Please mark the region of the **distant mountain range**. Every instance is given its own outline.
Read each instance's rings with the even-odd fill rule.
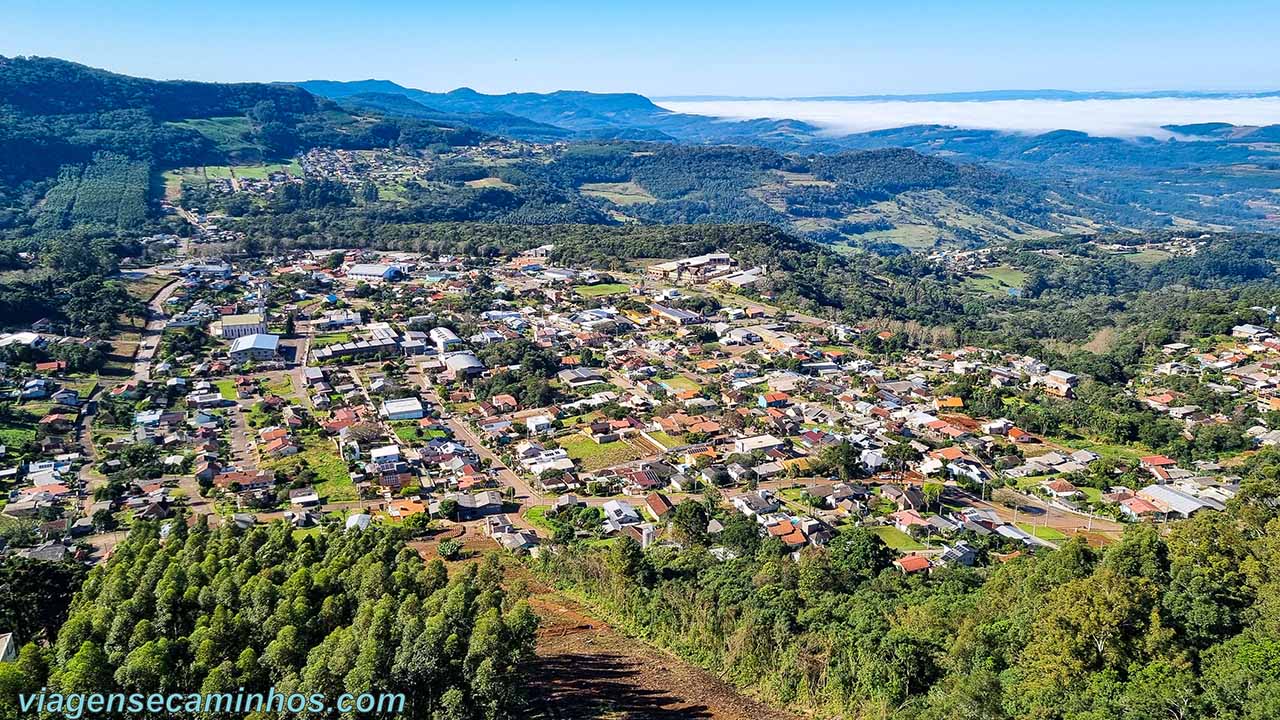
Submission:
[[[706,116],[674,113],[661,107],[642,95],[631,93],[593,93],[581,91],[559,91],[548,93],[483,94],[466,87],[443,93],[410,89],[385,80],[343,82],[318,80],[293,83],[319,96],[330,98],[349,108],[363,108],[440,120],[452,119],[464,121],[480,130],[508,134],[524,140],[579,139],[604,139],[697,142],[788,142],[802,145],[823,132],[816,125],[790,120],[759,120],[728,122]]]
[[[938,125],[909,125],[894,129],[839,135],[806,121],[779,119],[730,120],[669,110],[636,93],[595,93],[580,91],[533,93],[485,94],[466,87],[443,93],[410,89],[388,80],[340,81],[313,80],[293,84],[352,109],[367,109],[396,115],[467,124],[485,131],[533,141],[601,139],[758,144],[784,150],[833,151],[907,145],[925,151],[956,153],[989,160],[1012,154],[1040,165],[1047,157],[1056,161],[1070,160],[1071,153],[1022,157],[1029,137],[1025,134]],[[816,101],[988,102],[1014,100],[1113,100],[1163,98],[1204,99],[1280,97],[1280,91],[1245,93],[1174,91],[1148,92],[1088,92],[1053,90],[1003,90],[995,91],[902,95],[836,96],[786,99]],[[1234,126],[1224,122],[1187,125],[1167,125],[1163,128],[1189,138],[1236,143],[1275,142],[1280,126]],[[1122,148],[1130,155],[1135,144],[1152,149],[1156,144],[1063,130],[1032,137],[1047,138],[1060,150],[1064,139],[1087,148],[1090,163],[1099,147]],[[1182,149],[1169,153],[1168,162],[1180,163],[1218,149],[1211,145],[1194,151]],[[698,96],[662,100],[758,100],[762,98]],[[1245,159],[1234,155],[1232,162]]]
[[[883,102],[888,101],[919,102],[984,102],[1018,100],[1047,100],[1070,101],[1175,98],[1180,99],[1223,99],[1280,97],[1280,90],[1255,92],[1195,91],[1180,91],[1176,90],[1133,92],[1101,91],[1078,91],[1043,89],[1039,90],[1003,90],[910,94],[898,94],[779,97],[702,95],[670,96],[654,96],[656,101],[765,100],[847,101]]]

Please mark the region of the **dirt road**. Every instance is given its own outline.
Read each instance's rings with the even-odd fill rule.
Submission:
[[[572,601],[552,592],[533,596],[530,601],[542,621],[538,639],[537,662],[532,670],[534,710],[550,720],[598,718],[625,720],[674,720],[697,719],[734,720],[793,720],[796,716],[754,701],[714,675],[640,641],[625,637]]]

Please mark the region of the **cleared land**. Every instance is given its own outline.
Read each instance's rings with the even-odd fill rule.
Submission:
[[[924,545],[918,542],[905,533],[892,526],[880,526],[871,528],[874,533],[880,537],[883,542],[892,549],[899,551],[912,551],[925,549]]]
[[[313,435],[301,435],[300,440],[302,448],[298,454],[279,460],[275,460],[264,463],[264,467],[281,471],[288,476],[295,476],[306,467],[315,473],[315,489],[325,502],[334,502],[356,500],[358,496],[345,461],[337,453],[333,446],[324,438]]]
[[[1010,290],[1020,290],[1027,277],[1025,272],[1006,266],[998,266],[980,271],[965,281],[965,286],[973,290],[996,296],[1003,296],[1008,295]]]
[[[656,202],[657,198],[635,182],[630,181],[618,183],[591,183],[583,184],[579,189],[583,195],[601,198],[622,206]]]
[[[629,293],[630,288],[628,285],[619,283],[603,283],[594,285],[575,286],[574,290],[579,296],[590,298]]]
[[[475,180],[466,181],[465,184],[467,187],[478,188],[499,188],[513,190],[515,186],[497,177],[488,177]]]
[[[702,386],[692,379],[683,375],[678,375],[671,378],[659,380],[659,383],[672,392],[690,391],[697,392],[702,392]]]
[[[573,434],[558,439],[559,444],[568,454],[570,458],[578,462],[584,471],[592,471],[635,460],[643,456],[643,452],[638,448],[623,440],[606,443],[598,443],[582,434]]]

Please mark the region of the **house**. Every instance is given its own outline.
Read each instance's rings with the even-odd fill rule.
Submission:
[[[401,461],[401,456],[399,446],[393,444],[375,448],[370,451],[370,458],[372,462],[381,467],[386,467],[393,466]]]
[[[656,521],[661,522],[674,510],[674,506],[668,497],[661,493],[655,492],[646,496],[644,508]]]
[[[928,558],[920,555],[908,555],[894,561],[893,564],[898,570],[904,574],[911,574],[928,570],[933,566]]]
[[[304,487],[290,490],[289,495],[290,504],[299,507],[312,507],[320,504],[320,499],[317,491],[312,487]]]
[[[1176,466],[1177,461],[1164,455],[1152,455],[1139,458],[1140,466],[1144,469],[1150,470],[1159,469],[1168,469]]]
[[[916,527],[926,529],[931,527],[928,521],[915,510],[911,509],[906,509],[892,513],[889,517],[894,521],[894,527],[903,532],[910,533],[911,529]]]
[[[260,333],[238,336],[233,343],[229,352],[229,358],[238,363],[250,360],[270,360],[278,357],[279,340],[278,336]]]
[[[361,325],[363,321],[361,313],[355,310],[345,308],[326,312],[322,317],[312,321],[312,327],[319,331],[328,332]]]
[[[960,541],[952,545],[945,548],[943,552],[939,557],[939,561],[944,564],[957,564],[965,566],[970,566],[974,565],[978,557],[978,552],[976,548],[964,541]]]
[[[1069,499],[1083,496],[1083,493],[1072,483],[1064,479],[1056,479],[1041,483],[1040,487],[1046,492],[1055,498],[1064,499]]]
[[[490,515],[501,513],[503,509],[503,500],[501,494],[493,489],[473,494],[458,494],[445,497],[452,497],[458,504],[458,520],[469,520],[476,519]],[[431,513],[436,514],[434,508]]]
[[[1047,373],[1043,376],[1042,381],[1047,391],[1051,394],[1060,397],[1071,397],[1078,382],[1078,376],[1065,371],[1055,370]]]
[[[610,533],[618,532],[625,526],[639,524],[641,519],[632,506],[627,503],[616,500],[610,500],[605,503],[602,508],[605,517],[603,523],[605,532]]]
[[[256,471],[231,471],[221,472],[213,476],[213,484],[220,489],[236,492],[259,490],[273,487],[275,483],[274,472],[269,470],[260,470]]]
[[[582,367],[563,370],[557,373],[557,379],[563,384],[573,389],[586,386],[605,382],[605,379],[600,370],[590,367]]]
[[[554,419],[547,415],[540,414],[527,417],[525,423],[529,434],[536,435],[550,432],[553,428]]]
[[[421,419],[424,415],[424,408],[418,397],[407,397],[393,400],[385,400],[382,404],[379,414],[390,421]]]
[[[892,485],[884,485],[881,489],[881,496],[892,502],[900,509],[908,509],[919,510],[924,508],[924,497],[922,492],[919,488],[910,485],[903,487]]]
[[[504,549],[513,552],[519,552],[530,551],[538,546],[538,538],[536,534],[527,530],[515,530],[496,534],[493,537]]]
[[[739,438],[734,441],[734,452],[742,454],[750,454],[757,451],[766,451],[784,446],[784,441],[769,434],[755,436],[744,438]]]
[[[758,406],[762,408],[774,408],[787,406],[790,402],[790,397],[788,393],[782,392],[767,392],[760,395],[758,401]]]
[[[729,500],[739,512],[749,517],[757,517],[776,512],[779,508],[778,504],[774,502],[764,493],[760,491],[756,491],[733,497]]]

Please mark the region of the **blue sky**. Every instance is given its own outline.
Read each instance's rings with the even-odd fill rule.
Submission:
[[[1280,15],[1274,1],[1094,0],[908,0],[821,2],[806,0],[647,0],[643,2],[505,2],[230,0],[192,3],[144,0],[5,0],[0,25],[0,54],[58,56],[130,74],[218,81],[384,78],[431,91],[465,86],[488,92],[553,90],[634,91],[650,95],[714,95],[795,96],[1049,88],[1087,90],[1268,90],[1280,87]]]

